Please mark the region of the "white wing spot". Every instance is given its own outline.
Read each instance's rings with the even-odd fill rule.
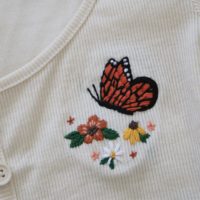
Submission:
[[[125,74],[128,70],[128,68],[124,68],[124,69]]]
[[[114,60],[113,65],[117,65],[117,62],[115,61]]]

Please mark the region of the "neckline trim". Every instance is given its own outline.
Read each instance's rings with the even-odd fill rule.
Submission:
[[[65,27],[61,34],[57,36],[55,40],[49,45],[37,56],[29,62],[23,66],[16,70],[8,74],[0,79],[0,92],[2,92],[12,87],[13,87],[29,78],[46,66],[48,62],[54,58],[70,41],[88,18],[96,2],[96,0],[83,0],[83,1],[79,7],[75,14]]]

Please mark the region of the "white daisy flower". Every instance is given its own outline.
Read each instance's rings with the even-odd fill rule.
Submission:
[[[121,161],[121,157],[123,153],[120,148],[120,143],[118,143],[115,145],[114,146],[113,142],[109,142],[108,147],[104,147],[103,150],[102,154],[102,158],[100,162],[101,166],[102,165],[108,164],[111,169],[114,169],[115,168],[115,164],[119,161]]]

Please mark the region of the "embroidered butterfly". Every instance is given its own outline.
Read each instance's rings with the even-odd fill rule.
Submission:
[[[96,96],[95,96],[88,87],[87,89],[91,96],[99,105],[110,109],[117,110],[118,112],[130,115],[137,111],[144,111],[153,107],[157,101],[158,93],[158,88],[156,82],[150,78],[146,77],[138,77],[133,79],[130,66],[128,57],[124,57],[119,62],[112,58],[108,62],[106,65],[101,78],[100,87],[100,96],[97,92],[97,90],[94,84],[92,85]]]

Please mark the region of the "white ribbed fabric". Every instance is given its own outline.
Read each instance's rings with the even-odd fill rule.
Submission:
[[[0,199],[11,200],[16,200],[16,196],[14,188],[12,182],[9,182],[8,184],[4,186],[0,186]],[[7,164],[6,162],[2,148],[0,148],[0,163]]]
[[[200,89],[199,46],[199,0],[170,0],[166,1],[154,0],[103,0],[99,1],[89,0],[84,0],[62,33],[39,55],[23,67],[7,75],[0,79],[0,123],[0,137],[6,163],[10,166],[13,175],[10,184],[13,184],[14,188],[0,189],[0,199],[16,199],[9,194],[15,194],[18,200],[61,200],[90,199],[103,200],[108,199],[120,200],[125,199],[156,200],[189,200],[200,200],[200,149],[199,145],[200,141]],[[132,117],[100,106],[90,97],[86,89],[94,83],[98,87],[105,63],[112,57],[118,60],[128,55],[134,77],[141,76],[151,77],[158,83],[159,93],[156,105],[148,111],[135,113]],[[115,141],[120,143],[124,153],[128,155],[131,150],[138,151],[137,157],[131,160],[129,156],[124,156],[121,162],[117,164],[115,169],[111,170],[106,166],[99,165],[99,161],[94,161],[89,157],[93,151],[100,150],[107,144],[106,140],[83,145],[73,149],[69,147],[69,141],[64,139],[63,134],[75,130],[79,124],[86,122],[88,117],[95,114],[107,121],[109,127],[119,131],[120,137]],[[146,144],[139,143],[132,146],[122,138],[123,131],[132,119],[144,125],[150,120],[156,123],[156,129]],[[75,123],[70,126],[65,123],[70,115],[75,117]]]

